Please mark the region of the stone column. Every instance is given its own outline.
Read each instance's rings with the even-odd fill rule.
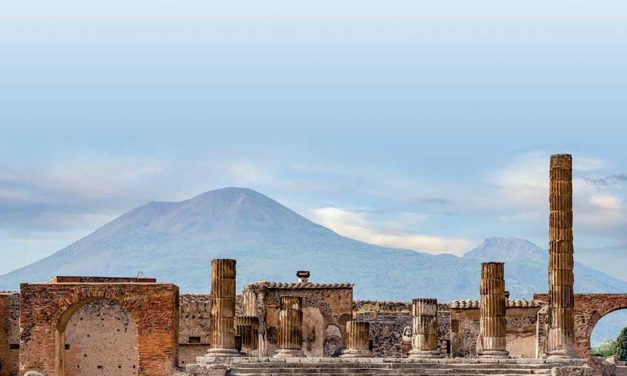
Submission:
[[[413,318],[412,325],[412,349],[409,353],[409,358],[430,358],[441,357],[441,353],[438,346],[437,329],[437,300],[429,298],[420,298],[412,300],[412,314]]]
[[[246,354],[251,355],[250,353],[258,349],[258,327],[259,321],[256,316],[235,316],[235,328],[236,336],[240,336],[241,340],[242,353]]]
[[[235,337],[235,328],[234,323],[236,299],[236,260],[228,259],[214,259],[211,264],[212,270],[210,325],[210,332],[211,348],[207,351],[207,356],[218,357],[231,357],[240,355],[236,348]]]
[[[572,203],[572,156],[567,154],[551,155],[550,164],[550,197],[549,260],[549,329],[547,339],[548,358],[556,360],[574,357],[574,321],[573,310],[574,302],[573,285],[574,281],[573,268],[573,235],[572,226],[573,222]]]
[[[346,348],[340,356],[340,357],[351,358],[362,358],[371,357],[372,354],[369,348],[369,322],[353,321],[348,321],[346,324]]]
[[[280,309],[278,319],[278,349],[274,356],[279,358],[286,357],[300,357],[304,356],[302,349],[302,322],[303,318],[302,307],[302,297],[284,296],[280,298]]]
[[[493,358],[508,358],[509,354],[506,350],[506,327],[507,323],[506,314],[506,302],[504,272],[504,264],[497,262],[490,262],[486,263],[482,263],[480,291],[480,327],[481,349],[479,353],[480,357]]]

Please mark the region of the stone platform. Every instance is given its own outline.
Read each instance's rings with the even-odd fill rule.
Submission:
[[[478,359],[474,358],[416,359],[376,358],[287,358],[283,359],[269,358],[234,358],[224,365],[204,366],[188,366],[187,376],[260,376],[305,375],[333,376],[348,375],[422,375],[427,376],[462,375],[499,375],[503,376],[518,375],[584,376],[592,376],[592,369],[580,361],[565,362],[560,364],[548,363],[542,359]]]

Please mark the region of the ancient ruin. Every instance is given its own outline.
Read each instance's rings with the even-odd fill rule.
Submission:
[[[480,335],[481,350],[478,352],[480,357],[493,358],[505,358],[509,357],[506,347],[506,328],[507,324],[506,311],[506,302],[504,272],[504,263],[490,262],[481,264],[480,305]]]
[[[210,294],[179,294],[177,286],[146,278],[56,277],[47,283],[22,285],[19,292],[0,292],[0,376],[33,375],[57,376],[90,375],[201,376],[290,374],[413,375],[480,375],[505,374],[590,375],[601,370],[590,356],[590,336],[595,323],[608,312],[627,307],[627,294],[573,294],[572,161],[570,155],[554,155],[550,162],[550,209],[548,293],[538,293],[528,300],[509,300],[505,290],[504,264],[497,260],[480,265],[481,279],[476,281],[481,300],[459,300],[444,304],[429,298],[417,298],[409,302],[353,301],[353,286],[349,283],[315,283],[308,271],[298,271],[296,282],[258,282],[246,285],[238,296],[236,286],[236,261],[229,259],[212,260]]]

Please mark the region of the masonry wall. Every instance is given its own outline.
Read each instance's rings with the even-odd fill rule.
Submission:
[[[42,372],[48,376],[60,376],[61,372],[57,367],[60,358],[59,351],[65,359],[65,351],[55,344],[55,333],[64,323],[71,324],[72,319],[80,308],[95,301],[107,300],[115,302],[129,313],[137,328],[137,351],[138,355],[137,376],[170,376],[176,363],[178,342],[178,287],[170,284],[142,283],[53,283],[51,284],[22,284],[20,298],[20,376],[30,370]]]
[[[536,335],[537,314],[540,308],[539,306],[523,307],[517,307],[509,305],[506,312],[507,320],[507,349],[512,357],[533,358],[536,356],[536,344],[537,340]],[[480,309],[477,301],[470,301],[467,307],[453,307],[451,310],[451,352],[453,357],[473,357],[477,356],[479,332]],[[524,304],[532,304],[528,302]]]
[[[196,363],[196,357],[204,355],[210,347],[210,312],[211,306],[209,294],[181,294],[180,299],[179,324],[179,354],[178,365],[183,368],[187,364],[192,364]]]
[[[347,321],[352,320],[352,285],[348,284],[274,283],[262,282],[257,284],[247,285],[244,289],[243,313],[257,315],[260,321],[259,330],[260,355],[272,356],[277,348],[279,300],[280,296],[299,296],[303,298],[303,342],[302,349],[306,356],[330,356],[337,355],[344,346],[345,326]]]
[[[13,376],[17,375],[19,368],[19,326],[18,322],[19,318],[19,293],[13,292],[2,292],[0,295],[0,376]]]
[[[65,359],[64,376],[130,376],[137,375],[138,371],[137,327],[131,316],[124,308],[110,300],[98,300],[81,307],[72,317],[67,325],[65,339]]]
[[[357,301],[353,304],[355,320],[366,321],[370,323],[370,335],[371,349],[375,357],[406,357],[411,348],[411,330],[412,324],[411,303],[407,302],[363,301]],[[451,321],[449,306],[441,303],[438,307],[438,340],[441,351],[445,356],[449,354],[450,340],[449,334]]]

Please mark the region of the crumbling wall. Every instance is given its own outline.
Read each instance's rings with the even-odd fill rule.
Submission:
[[[537,339],[536,335],[538,311],[541,307],[537,302],[517,300],[516,301],[508,300],[506,313],[507,321],[507,349],[512,357],[531,358],[536,357],[536,347]],[[478,301],[456,301],[451,304],[451,352],[453,357],[476,357],[479,334],[479,328],[480,310]]]
[[[302,349],[306,356],[335,356],[344,346],[345,326],[347,321],[352,320],[352,285],[348,284],[283,283],[258,282],[244,287],[242,306],[244,313],[259,317],[259,351],[262,356],[272,356],[277,348],[279,300],[280,296],[298,296],[303,298],[303,344]]]
[[[0,292],[0,376],[14,376],[18,374],[19,365],[19,293],[15,292]]]
[[[410,302],[366,301],[357,301],[353,304],[355,320],[366,321],[370,323],[370,335],[371,349],[375,357],[405,357],[411,349],[411,333],[412,319]],[[451,323],[449,306],[445,304],[438,304],[438,341],[442,354],[446,355],[450,354],[450,331]]]
[[[196,363],[196,357],[204,355],[210,347],[210,315],[211,303],[209,294],[181,294],[180,299],[179,324],[179,356],[178,363],[180,367],[185,367],[186,364],[192,364]]]

